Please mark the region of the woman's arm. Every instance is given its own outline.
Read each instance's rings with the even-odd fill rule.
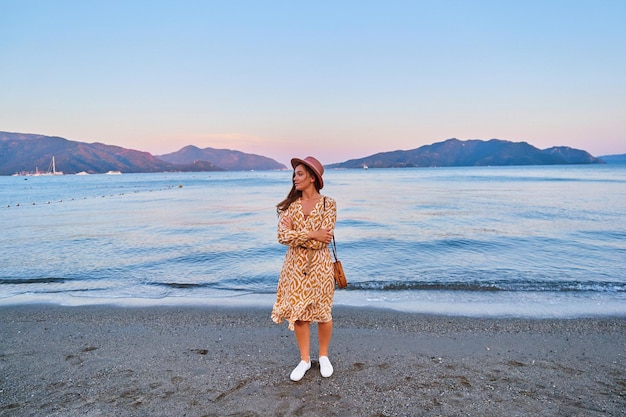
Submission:
[[[279,243],[291,246],[302,246],[311,249],[321,249],[331,242],[334,230],[336,215],[336,205],[333,199],[327,198],[325,207],[321,213],[321,227],[316,230],[304,230],[298,231],[294,229],[293,219],[288,211],[279,213],[278,232],[278,239]]]
[[[303,246],[309,240],[308,231],[296,231],[293,227],[293,220],[288,211],[279,212],[278,231],[278,242],[285,245],[292,246]]]

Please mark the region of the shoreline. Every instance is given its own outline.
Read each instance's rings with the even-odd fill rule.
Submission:
[[[565,319],[485,318],[419,314],[371,307],[336,306],[333,311],[335,327],[330,355],[336,372],[330,379],[322,378],[317,366],[316,329],[312,329],[312,369],[297,384],[289,380],[289,374],[299,359],[295,338],[285,325],[273,324],[267,307],[185,306],[120,307],[105,305],[68,307],[48,304],[0,306],[0,416],[103,416],[108,415],[149,416],[288,415],[368,416],[451,415],[488,416],[562,415],[581,416],[619,416],[626,407],[626,320],[621,316]]]
[[[467,294],[461,291],[448,292],[444,291],[410,291],[410,296],[404,295],[387,301],[378,294],[369,294],[365,291],[339,290],[335,292],[334,307],[383,310],[387,309],[401,313],[440,316],[502,319],[515,318],[534,320],[539,319],[613,318],[620,317],[626,318],[626,300],[623,296],[617,297],[613,295],[589,298],[566,294],[547,293],[538,295],[497,293]],[[31,293],[17,294],[0,298],[0,308],[34,305],[72,307],[88,307],[97,306],[113,308],[203,308],[209,305],[218,308],[272,308],[276,296],[275,293],[254,293],[231,291],[219,291],[212,294],[189,296],[139,297],[109,297],[75,296],[68,293]]]

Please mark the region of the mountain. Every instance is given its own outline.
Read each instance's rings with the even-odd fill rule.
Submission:
[[[270,158],[232,150],[208,148],[202,149],[189,145],[176,152],[156,157],[149,153],[100,143],[87,143],[72,141],[63,138],[32,134],[0,132],[0,175],[47,170],[54,156],[57,170],[70,174],[85,171],[91,173],[104,173],[110,171],[119,171],[127,173],[147,172],[184,171],[192,172],[230,170],[263,170],[286,169],[283,165]],[[443,142],[423,146],[414,150],[385,152],[328,166],[328,168],[361,168],[365,165],[374,168],[403,167],[453,166],[522,165],[576,164],[592,164],[605,162],[584,151],[561,146],[540,150],[524,142],[513,142],[496,139],[487,141],[450,139]],[[625,155],[614,155],[606,158],[612,163],[624,160]]]
[[[31,173],[37,170],[46,172],[54,156],[57,170],[68,174],[72,174],[84,171],[90,173],[105,173],[109,171],[120,171],[126,173],[179,171],[192,172],[233,170],[266,169],[276,169],[266,167],[268,158],[252,155],[250,160],[245,159],[247,154],[235,151],[226,151],[219,160],[228,161],[228,152],[232,153],[231,160],[242,160],[242,164],[228,163],[226,168],[204,159],[197,159],[187,162],[174,163],[162,160],[148,153],[100,143],[87,143],[72,141],[63,138],[32,134],[0,132],[0,175],[11,175],[15,173]],[[273,161],[280,169],[285,166]]]
[[[600,156],[599,158],[606,162],[608,164],[626,164],[626,154],[619,154],[615,155],[610,155]]]
[[[109,171],[134,172],[158,172],[176,170],[173,164],[160,160],[148,153],[100,143],[94,143],[90,144],[72,141],[63,138],[32,134],[0,132],[0,175],[9,175],[18,172],[33,172],[37,169],[46,171],[54,155],[58,170],[68,174],[84,171],[91,173],[104,173]]]
[[[206,148],[202,149],[191,145],[183,148],[176,152],[157,156],[159,159],[176,164],[191,164],[200,161],[209,161],[222,168],[228,170],[268,170],[287,169],[284,165],[279,163],[272,159],[257,155],[245,153],[238,151],[223,149]]]
[[[585,164],[604,163],[599,159],[584,151],[562,146],[541,150],[525,142],[513,142],[496,139],[492,139],[488,141],[478,140],[471,140],[463,141],[453,138],[445,141],[423,146],[416,149],[403,151],[401,150],[379,153],[366,157],[330,165],[329,168],[361,168],[365,166],[372,168],[455,166],[486,166],[509,165],[542,165],[565,164]]]

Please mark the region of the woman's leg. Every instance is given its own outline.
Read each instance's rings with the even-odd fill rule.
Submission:
[[[319,322],[318,325],[319,352],[319,356],[328,356],[328,351],[332,334],[333,326],[333,321],[327,322]]]
[[[333,367],[328,357],[328,350],[332,334],[332,330],[333,326],[332,321],[328,321],[330,322],[318,323],[319,354],[320,372],[323,377],[330,377],[333,373]]]
[[[302,360],[306,362],[310,362],[310,322],[302,321],[295,321],[295,333],[296,339],[300,352]]]
[[[294,329],[297,343],[301,354],[301,360],[297,367],[292,372],[290,376],[291,380],[298,381],[302,379],[311,366],[310,355],[310,322],[302,321],[296,321]]]

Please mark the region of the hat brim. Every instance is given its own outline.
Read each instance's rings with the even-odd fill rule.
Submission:
[[[319,189],[322,189],[324,185],[324,181],[322,175],[318,172],[317,168],[312,165],[308,162],[302,159],[298,158],[292,158],[291,161],[292,168],[294,169],[299,165],[301,164],[306,166],[311,169],[318,181],[319,185]]]

